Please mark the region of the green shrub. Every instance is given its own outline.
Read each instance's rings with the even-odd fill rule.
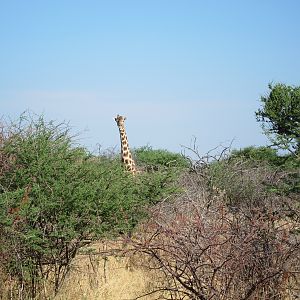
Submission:
[[[231,158],[239,158],[237,157],[243,158],[248,160],[265,161],[266,161],[272,165],[277,166],[283,164],[285,160],[285,157],[277,155],[277,151],[275,149],[268,147],[263,147],[265,146],[259,147],[250,146],[239,150],[233,150],[231,154]]]
[[[254,166],[259,164],[262,165],[268,165],[268,167],[281,173],[285,172],[286,174],[283,181],[281,181],[281,189],[276,188],[272,190],[284,191],[284,193],[295,192],[300,192],[300,160],[297,156],[290,154],[279,155],[276,149],[268,147],[255,147],[251,146],[240,150],[234,150],[230,156],[230,159],[236,160],[241,159],[250,163]]]
[[[186,168],[190,165],[189,164],[188,160],[182,155],[177,153],[173,153],[169,151],[161,149],[154,150],[151,146],[146,146],[135,150],[134,152],[138,164],[159,167],[157,166],[171,167]]]
[[[271,149],[255,149],[251,147],[239,151],[235,151],[227,158],[212,162],[208,165],[205,171],[205,178],[209,188],[225,192],[227,203],[234,206],[247,205],[245,206],[255,207],[263,205],[264,201],[273,197],[274,199],[283,196],[290,196],[299,192],[300,174],[299,167],[295,167],[296,162],[294,158],[290,157],[280,157]]]
[[[73,142],[68,125],[45,122],[43,118],[33,119],[23,117],[18,124],[13,124],[9,126],[10,137],[2,141],[0,150],[1,158],[6,157],[10,164],[0,175],[0,255],[6,259],[1,260],[2,266],[11,277],[18,280],[19,286],[23,286],[23,293],[35,297],[43,279],[54,273],[54,283],[56,292],[69,268],[72,260],[79,248],[95,239],[128,232],[146,215],[145,208],[173,191],[174,174],[166,170],[153,174],[145,174],[135,177],[125,172],[119,160],[103,156],[93,156],[83,148]]]

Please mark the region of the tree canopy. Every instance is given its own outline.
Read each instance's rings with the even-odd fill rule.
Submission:
[[[291,86],[280,83],[275,84],[269,84],[269,93],[265,96],[261,96],[262,107],[256,111],[256,117],[259,122],[262,122],[262,126],[266,134],[273,138],[274,144],[281,147],[289,150],[295,153],[300,151],[300,86]]]

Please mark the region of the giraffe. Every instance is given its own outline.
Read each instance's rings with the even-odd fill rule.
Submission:
[[[122,162],[124,165],[126,170],[130,172],[131,174],[135,175],[137,172],[135,164],[135,162],[132,157],[132,155],[130,151],[127,137],[125,129],[125,124],[126,117],[121,116],[117,115],[115,119],[116,122],[119,129],[120,134],[121,150],[121,158]]]

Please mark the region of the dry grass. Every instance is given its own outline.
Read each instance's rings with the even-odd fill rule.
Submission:
[[[72,265],[72,269],[65,281],[58,294],[55,298],[55,300],[63,300],[76,299],[81,300],[86,299],[91,300],[95,299],[108,300],[123,300],[134,299],[148,292],[151,286],[151,274],[142,268],[137,266],[138,262],[132,263],[129,257],[118,257],[111,255],[104,258],[97,255],[81,254],[75,258],[75,260]],[[102,243],[93,244],[93,248],[97,251],[101,251],[108,246]],[[143,300],[153,300],[153,296],[144,296]]]

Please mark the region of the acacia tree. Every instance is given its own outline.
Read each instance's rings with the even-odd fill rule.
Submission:
[[[287,150],[295,154],[299,154],[300,146],[300,86],[290,86],[280,83],[275,84],[269,84],[269,94],[261,97],[262,107],[256,111],[256,115],[257,121],[262,122],[262,126],[264,131],[273,142],[274,145]]]
[[[0,298],[20,299],[42,297],[48,297],[52,287],[56,294],[70,268],[72,260],[80,249],[94,240],[129,232],[146,214],[146,207],[172,192],[173,188],[170,184],[174,174],[167,170],[159,171],[154,174],[141,174],[136,181],[129,174],[125,173],[119,160],[102,154],[93,155],[76,143],[70,133],[70,127],[66,124],[57,124],[45,121],[43,117],[31,117],[31,115],[23,115],[18,122],[13,122],[1,127],[0,122]]]

